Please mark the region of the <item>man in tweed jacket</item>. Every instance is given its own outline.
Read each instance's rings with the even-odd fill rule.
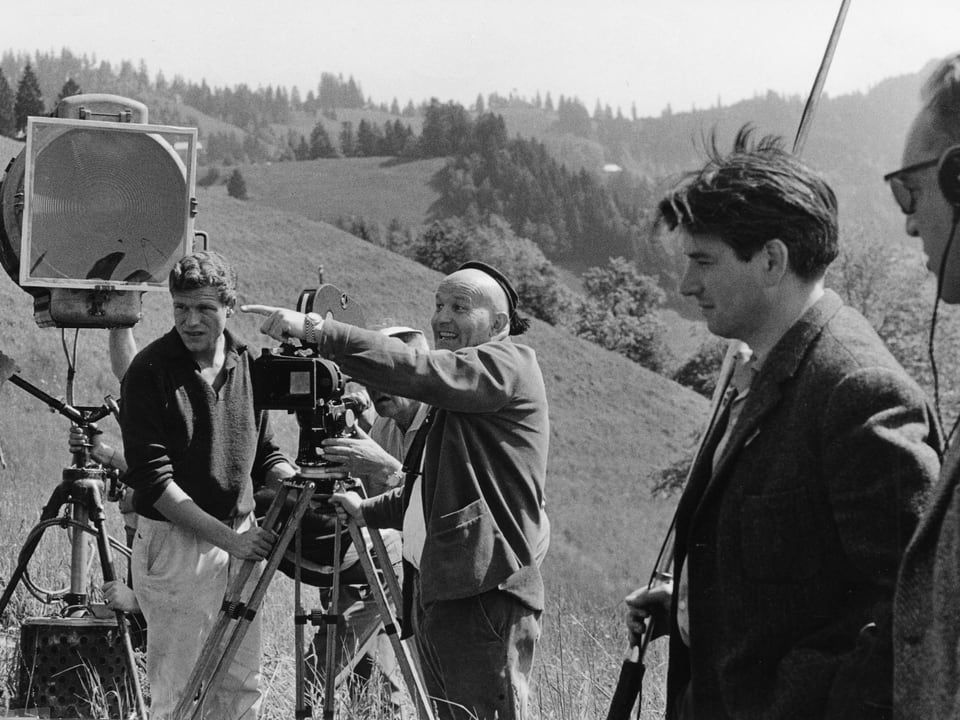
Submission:
[[[697,458],[677,510],[674,579],[671,584],[628,597],[629,623],[634,632],[659,601],[670,638],[667,717],[702,720],[750,719],[889,718],[892,678],[890,654],[891,610],[896,572],[903,549],[918,520],[920,501],[937,474],[939,437],[924,395],[893,358],[865,319],[823,285],[824,270],[837,254],[836,198],[827,184],[769,137],[755,143],[744,129],[729,156],[712,149],[708,165],[684,179],[659,206],[664,222],[679,233],[688,262],[680,290],[698,301],[711,333],[745,343],[748,359],[735,370],[707,438]]]
[[[956,498],[960,476],[960,455],[954,443],[945,457],[940,482],[907,549],[902,566],[895,599],[894,636],[895,684],[894,693],[895,717],[904,719],[931,720],[960,718],[960,526],[960,501]],[[921,238],[928,258],[927,267],[940,278],[938,298],[952,304],[960,303],[960,262],[956,234],[960,210],[960,53],[943,60],[927,81],[922,94],[923,105],[912,125],[904,148],[902,168],[886,176],[897,201],[906,216],[906,234]]]

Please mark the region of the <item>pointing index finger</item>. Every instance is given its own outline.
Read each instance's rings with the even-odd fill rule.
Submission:
[[[253,304],[249,304],[245,305],[241,305],[239,309],[243,312],[257,314],[267,316],[271,315],[279,309],[272,306]]]

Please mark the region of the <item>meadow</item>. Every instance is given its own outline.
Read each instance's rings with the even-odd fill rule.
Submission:
[[[623,595],[646,580],[676,498],[654,498],[650,491],[660,472],[690,454],[707,407],[703,398],[616,355],[536,321],[525,341],[536,349],[546,381],[551,409],[551,451],[547,492],[553,535],[544,570],[548,593],[540,658],[534,674],[533,700],[537,718],[604,717],[626,643],[620,618]],[[316,266],[323,264],[325,281],[335,284],[364,306],[368,323],[402,323],[427,328],[438,274],[315,220],[257,202],[246,203],[227,197],[222,185],[200,190],[197,227],[210,233],[211,246],[225,253],[240,269],[240,301],[291,306],[302,288],[317,285]],[[0,578],[9,578],[19,548],[70,459],[67,447],[68,421],[9,383],[0,388],[0,441],[5,461],[0,481]],[[62,396],[67,386],[67,356],[72,354],[74,332],[36,327],[31,298],[6,277],[0,276],[0,350],[18,361],[23,377],[52,395]],[[289,580],[279,576],[272,582],[265,608],[265,718],[290,717],[293,699],[292,605]],[[106,394],[119,394],[107,361],[105,330],[80,331],[72,405],[99,405]],[[149,293],[143,299],[143,319],[133,331],[142,345],[170,327],[169,300],[161,293]],[[0,621],[5,648],[15,644],[23,618],[52,613],[19,589]],[[44,541],[30,570],[39,578],[54,583],[70,569],[63,537]],[[662,657],[654,643],[647,683],[648,717],[654,718],[662,704]],[[256,348],[269,344],[257,331],[258,320],[240,314],[233,328]],[[296,426],[286,415],[278,416],[282,445],[294,454]],[[381,717],[374,706],[343,707],[341,717]],[[113,535],[122,537],[117,510],[112,504],[107,508]],[[119,435],[113,420],[103,421],[107,435]],[[6,698],[11,694],[8,652]]]

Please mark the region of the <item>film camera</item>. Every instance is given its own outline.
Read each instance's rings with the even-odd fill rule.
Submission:
[[[298,450],[296,464],[301,469],[295,480],[312,481],[316,487],[313,503],[304,515],[301,524],[303,543],[300,565],[303,579],[311,585],[327,584],[333,566],[341,564],[350,544],[349,529],[341,529],[341,558],[334,559],[335,527],[334,511],[327,501],[332,492],[349,489],[362,490],[357,480],[348,477],[343,470],[323,458],[320,450],[323,439],[350,436],[354,431],[358,414],[367,407],[367,399],[345,393],[346,378],[336,364],[319,356],[314,348],[284,343],[278,347],[265,349],[252,365],[252,375],[255,407],[264,410],[284,410],[295,415],[299,426]],[[365,325],[363,311],[335,286],[323,285],[319,289],[302,291],[296,310],[316,313],[358,326]],[[276,498],[277,490],[262,487],[256,494],[257,514],[262,516]],[[278,569],[292,577],[296,559],[288,551]],[[288,516],[296,500],[288,495],[281,517]]]
[[[319,451],[320,444],[325,438],[350,436],[356,423],[356,414],[366,408],[364,399],[344,394],[345,379],[336,363],[319,357],[312,349],[284,344],[277,348],[265,349],[252,365],[255,404],[258,408],[286,410],[295,414],[300,428],[298,451],[296,462],[304,474],[324,480],[325,472],[315,472],[326,468],[328,472],[337,472],[323,458]]]

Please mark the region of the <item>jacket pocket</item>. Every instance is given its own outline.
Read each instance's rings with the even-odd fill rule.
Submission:
[[[478,499],[457,510],[441,515],[435,523],[436,530],[434,534],[438,537],[445,536],[459,532],[465,532],[468,526],[479,522],[486,513],[485,505],[482,499]]]
[[[426,576],[428,567],[436,585],[439,596],[454,597],[466,597],[500,582],[518,570],[520,566],[515,554],[505,540],[483,500],[479,499],[455,511],[442,515],[434,520],[430,531],[429,542],[425,545],[421,563],[421,570]]]
[[[761,582],[786,583],[807,580],[816,574],[822,564],[822,544],[807,494],[801,490],[745,497],[741,510],[741,553],[745,578]]]

